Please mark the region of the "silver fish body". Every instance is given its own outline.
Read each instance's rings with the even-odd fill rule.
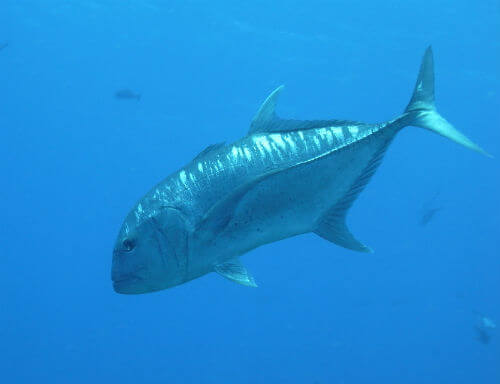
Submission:
[[[283,87],[274,91],[266,100],[253,120],[248,135],[231,145],[221,144],[210,146],[187,165],[157,185],[138,202],[127,217],[118,236],[114,249],[112,275],[115,290],[120,293],[142,293],[159,290],[180,284],[214,271],[231,280],[247,286],[256,286],[254,279],[241,263],[239,257],[256,247],[300,234],[312,232],[338,245],[357,251],[370,252],[370,248],[358,241],[347,228],[345,220],[349,208],[368,182],[380,163],[387,148],[398,131],[408,125],[420,126],[436,132],[478,152],[484,152],[438,114],[434,105],[434,85],[432,52],[429,48],[425,54],[413,96],[405,112],[394,120],[379,124],[368,124],[350,121],[330,120],[306,121],[279,119],[275,113],[276,100]]]

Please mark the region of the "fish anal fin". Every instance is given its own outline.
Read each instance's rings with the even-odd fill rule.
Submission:
[[[314,232],[321,237],[342,247],[356,251],[369,253],[373,253],[373,250],[356,239],[350,232],[345,223],[345,217],[339,216],[334,214],[330,215],[326,215],[320,222],[317,228]]]
[[[314,232],[323,238],[345,248],[357,251],[372,253],[373,250],[360,242],[351,234],[345,222],[348,211],[353,203],[370,180],[380,164],[392,139],[388,139],[374,154],[370,161],[342,198],[322,216],[318,222]]]
[[[371,179],[381,162],[393,137],[387,139],[373,155],[371,159],[363,170],[345,194],[330,211],[334,212],[341,217],[345,217],[349,209]]]
[[[254,279],[238,258],[234,258],[226,262],[219,264],[215,266],[215,272],[228,279],[239,284],[250,287],[258,287]]]

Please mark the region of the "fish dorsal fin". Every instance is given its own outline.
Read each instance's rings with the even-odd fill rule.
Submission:
[[[285,86],[281,85],[272,92],[265,100],[252,120],[248,134],[252,134],[260,132],[269,132],[275,120],[277,119],[275,111],[278,98],[284,87]]]
[[[246,286],[253,287],[258,287],[254,279],[238,258],[233,258],[233,259],[215,266],[215,272],[228,279],[239,284]]]
[[[203,157],[209,153],[222,147],[225,145],[225,142],[223,142],[214,144],[208,146],[197,155],[196,156],[193,160],[194,161],[198,160]]]
[[[330,126],[353,125],[360,125],[361,123],[352,121],[342,120],[309,120],[283,119],[277,116],[275,111],[278,98],[285,86],[281,85],[272,92],[265,100],[252,120],[248,134],[279,132],[305,130]]]
[[[345,248],[357,251],[372,253],[372,249],[358,241],[349,230],[346,224],[346,218],[348,210],[372,177],[382,160],[391,140],[388,140],[374,155],[371,160],[360,175],[346,193],[343,198],[323,215],[318,222],[314,232],[318,235],[325,239]]]

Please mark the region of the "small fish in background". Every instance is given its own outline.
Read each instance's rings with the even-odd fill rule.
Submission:
[[[439,207],[437,208],[432,208],[425,211],[422,215],[420,220],[420,224],[421,226],[425,226],[434,218],[435,214],[441,210],[443,208]]]
[[[0,51],[6,48],[7,46],[8,48],[8,43],[0,43]]]
[[[115,98],[117,99],[121,99],[126,100],[126,99],[130,100],[134,99],[138,101],[141,99],[141,95],[129,89],[122,89],[115,92]]]
[[[433,198],[423,205],[422,209],[422,213],[419,222],[420,226],[425,226],[430,223],[429,222],[433,220],[437,212],[441,211],[443,207],[439,205],[436,201],[439,195],[438,191],[433,197]]]
[[[490,318],[481,314],[477,314],[479,315],[478,320],[475,326],[476,331],[478,340],[483,344],[489,344],[492,337],[492,333],[496,328],[496,323]]]

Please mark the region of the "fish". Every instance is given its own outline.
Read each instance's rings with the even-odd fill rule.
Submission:
[[[115,92],[115,98],[120,99],[135,99],[138,101],[141,99],[141,95],[129,89],[122,89]]]
[[[439,191],[438,193],[434,194],[433,198],[424,205],[422,210],[422,214],[420,220],[420,225],[422,226],[426,226],[429,222],[433,220],[436,214],[444,208],[436,203],[436,202],[439,195]]]
[[[8,43],[0,43],[0,51],[8,47]]]
[[[477,339],[481,343],[486,345],[490,343],[492,336],[488,331],[483,328],[482,328],[479,326],[475,326],[476,333]]]
[[[484,344],[489,344],[492,337],[492,333],[496,328],[496,323],[490,318],[477,312],[476,312],[479,316],[478,321],[474,327],[476,331],[478,340]]]
[[[246,136],[230,144],[222,143],[209,145],[191,161],[157,184],[138,201],[124,219],[113,248],[111,274],[114,291],[121,294],[141,294],[171,288],[213,272],[231,281],[245,286],[257,287],[255,279],[241,261],[241,256],[260,246],[310,232],[332,243],[353,251],[372,252],[371,248],[360,241],[353,235],[346,224],[347,212],[373,176],[397,133],[408,125],[425,128],[486,156],[490,155],[460,132],[437,112],[434,100],[434,62],[432,48],[428,47],[423,57],[416,84],[408,106],[402,114],[389,121],[374,124],[345,120],[294,120],[281,118],[274,112],[283,86],[278,87],[268,96],[255,115]]]
[[[428,208],[423,214],[421,218],[420,223],[421,226],[425,226],[433,219],[437,212],[441,211],[443,209],[440,207],[437,207],[433,208]]]

